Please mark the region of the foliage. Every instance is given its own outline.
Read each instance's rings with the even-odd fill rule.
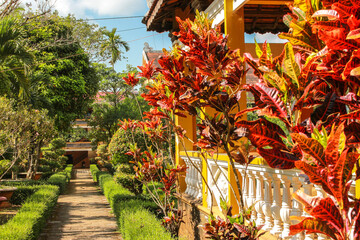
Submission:
[[[118,221],[121,234],[124,239],[172,239],[169,233],[166,232],[162,229],[160,221],[150,212],[146,209],[152,209],[154,212],[157,207],[154,203],[148,200],[145,200],[140,197],[136,196],[127,189],[115,183],[112,176],[107,173],[103,173],[99,179],[99,184],[104,194],[108,200]]]
[[[122,58],[122,53],[121,48],[124,48],[127,52],[129,49],[129,47],[127,43],[128,42],[122,41],[120,36],[116,34],[116,28],[114,28],[110,31],[104,29],[103,34],[109,39],[106,41],[102,42],[101,47],[100,55],[103,56],[107,54],[111,56],[109,62],[112,66],[114,68],[115,63]]]
[[[94,182],[98,182],[99,178],[98,180],[98,175],[101,171],[98,169],[97,165],[93,164],[91,164],[90,167],[90,172],[93,178]]]
[[[114,176],[114,179],[116,183],[120,184],[124,187],[128,189],[133,193],[136,195],[142,194],[143,190],[143,186],[142,182],[137,179],[134,174],[124,172],[120,170],[117,170]]]
[[[352,183],[352,174],[358,161],[358,142],[359,82],[359,36],[357,32],[360,26],[360,19],[357,13],[360,9],[360,5],[355,1],[326,1],[321,4],[316,1],[308,2],[297,0],[292,7],[293,14],[284,18],[290,21],[293,33],[281,35],[291,37],[290,43],[285,44],[284,53],[274,59],[266,44],[258,52],[259,62],[248,55],[245,60],[254,70],[260,80],[257,84],[246,85],[243,89],[254,94],[256,107],[246,111],[256,111],[264,117],[253,122],[238,120],[235,125],[239,128],[239,136],[246,136],[257,149],[258,153],[267,161],[270,166],[284,169],[296,167],[302,170],[309,178],[312,183],[320,185],[328,195],[324,197],[311,197],[301,192],[294,193],[294,197],[303,204],[310,216],[297,219],[301,222],[290,227],[290,235],[305,231],[309,233],[322,233],[334,239],[360,239],[359,228],[360,221],[358,211],[359,199],[348,194]],[[312,48],[304,46],[305,41],[311,44]],[[360,177],[357,170],[355,180]],[[353,228],[354,232],[349,231]]]
[[[55,186],[44,185],[28,198],[26,200],[17,214],[10,220],[7,223],[0,226],[0,239],[12,239],[16,240],[33,239],[37,239],[40,233],[42,228],[46,225],[46,219],[51,215],[52,211],[56,204],[59,193],[59,189]]]
[[[54,174],[50,177],[47,181],[48,184],[55,185],[59,187],[60,193],[64,193],[66,189],[66,187],[71,178],[72,170],[72,165],[66,167],[64,171]]]
[[[29,90],[29,81],[27,72],[29,71],[30,66],[34,61],[34,57],[29,48],[25,40],[25,33],[21,23],[20,17],[15,14],[11,14],[0,19],[0,71],[0,76],[2,80],[2,83],[0,87],[0,95],[8,94],[17,97],[26,98]]]
[[[42,151],[43,157],[41,160],[43,165],[46,165],[50,167],[50,168],[53,172],[57,172],[59,169],[63,168],[64,164],[66,163],[67,157],[63,156],[65,154],[65,150],[62,149],[66,146],[66,143],[64,139],[60,138],[54,138],[49,144],[48,146],[41,149]]]
[[[33,53],[39,63],[33,69],[31,76],[31,87],[30,91],[32,104],[36,108],[43,108],[48,109],[50,116],[55,118],[56,127],[61,130],[67,130],[70,126],[70,122],[81,116],[87,112],[90,104],[97,92],[99,79],[94,69],[91,65],[87,55],[78,43],[74,40],[72,27],[66,19],[53,14],[49,16],[44,16],[29,24],[24,25],[28,40],[31,45],[37,46]]]
[[[242,239],[247,240],[255,240],[260,238],[265,232],[260,233],[261,226],[256,227],[255,222],[250,221],[251,213],[251,208],[247,209],[247,211],[238,215],[233,216],[231,212],[231,207],[227,212],[225,220],[219,217],[215,219],[212,215],[209,223],[205,223],[204,229],[206,233],[206,237],[210,239],[219,240],[226,240],[230,239],[234,240],[238,240]],[[246,220],[250,222],[246,224]]]
[[[144,138],[140,130],[138,129],[130,129],[124,130],[123,128],[119,128],[113,136],[110,143],[109,144],[108,148],[111,158],[111,162],[115,167],[116,165],[125,163],[126,165],[132,159],[131,156],[125,154],[130,151],[130,148],[129,143],[131,140],[129,139],[130,135],[134,137],[135,142],[137,143],[137,147],[143,151],[145,151],[146,147]]]
[[[39,165],[40,148],[50,140],[55,133],[53,121],[49,117],[46,110],[40,111],[28,108],[27,106],[19,105],[16,108],[13,106],[14,102],[0,96],[0,143],[1,141],[0,150],[0,156],[5,157],[12,162],[6,166],[6,170],[0,178],[9,170],[12,169],[15,173],[20,166],[28,171],[28,178],[31,178],[35,173]]]

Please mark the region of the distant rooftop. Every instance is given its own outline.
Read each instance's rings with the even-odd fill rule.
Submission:
[[[146,41],[144,44],[143,52],[143,56],[146,62],[150,62],[150,61],[154,60],[154,66],[156,67],[160,67],[159,62],[158,64],[158,59],[163,55],[163,51],[161,50],[153,50],[153,48],[149,46],[149,45]],[[148,2],[151,1],[153,0],[148,0]]]

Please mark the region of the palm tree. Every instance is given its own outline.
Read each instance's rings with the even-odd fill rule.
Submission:
[[[116,28],[113,28],[112,31],[104,30],[103,33],[108,39],[101,44],[101,50],[100,54],[103,58],[109,55],[111,56],[110,61],[111,66],[112,65],[113,69],[116,62],[121,59],[121,57],[122,51],[119,49],[124,48],[127,52],[129,49],[128,42],[122,41],[120,36],[116,34]]]
[[[27,93],[29,85],[27,75],[34,60],[34,56],[30,52],[23,40],[24,33],[24,29],[21,25],[18,16],[9,15],[11,16],[6,16],[0,19],[0,80],[2,84],[3,89],[0,89],[0,93],[8,93],[9,89],[12,88],[18,89],[20,95]]]

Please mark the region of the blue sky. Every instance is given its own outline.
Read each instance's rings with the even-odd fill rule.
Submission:
[[[142,64],[142,53],[144,42],[148,42],[150,46],[155,50],[160,50],[164,48],[169,49],[171,45],[171,42],[167,32],[163,33],[151,32],[146,31],[145,25],[141,23],[142,18],[130,18],[126,19],[120,19],[91,21],[101,26],[105,26],[110,30],[117,27],[118,33],[122,38],[122,40],[129,42],[130,50],[123,55],[128,59],[125,59],[115,65],[115,71],[121,71],[126,69],[126,65],[129,64],[133,66],[137,66]],[[52,1],[53,9],[58,11],[61,16],[67,16],[68,14],[72,14],[77,18],[87,19],[100,18],[120,17],[139,16],[144,16],[148,10],[146,0],[48,0]],[[256,40],[260,43],[266,40],[269,42],[277,42],[280,40],[272,34],[266,34],[264,35],[256,34]],[[253,42],[255,34],[245,36],[245,42]],[[35,0],[22,0],[25,2],[34,2]],[[128,30],[134,28],[140,28],[135,30]],[[44,0],[36,0],[38,1],[46,1]]]

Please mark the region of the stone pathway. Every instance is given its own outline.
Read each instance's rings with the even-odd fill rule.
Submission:
[[[117,227],[116,220],[113,214],[110,213],[111,209],[105,197],[99,192],[98,188],[93,182],[88,169],[81,169],[79,170],[75,170],[75,178],[70,181],[66,194],[60,196],[54,213],[49,221],[47,226],[43,231],[39,239],[40,240],[68,240],[95,239],[99,240],[108,239],[122,239],[117,231]]]

